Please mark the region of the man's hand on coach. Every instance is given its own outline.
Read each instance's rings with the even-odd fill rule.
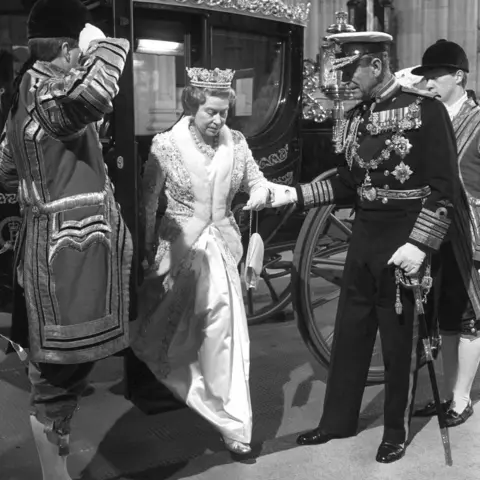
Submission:
[[[407,243],[397,249],[388,262],[389,265],[393,264],[403,269],[408,276],[415,275],[419,270],[425,258],[426,254],[420,249],[411,243]]]

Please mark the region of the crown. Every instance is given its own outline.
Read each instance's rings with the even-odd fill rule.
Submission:
[[[188,68],[187,66],[186,70],[192,86],[203,88],[219,90],[228,90],[231,86],[232,81],[236,71],[230,69],[222,70],[216,67],[214,70],[210,70],[202,68]]]

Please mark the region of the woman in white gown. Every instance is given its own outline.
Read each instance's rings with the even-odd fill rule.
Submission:
[[[230,88],[234,71],[217,69],[213,70],[187,69],[190,82],[182,94],[182,104],[187,115],[169,131],[155,136],[144,172],[144,196],[146,220],[146,274],[139,298],[139,327],[131,348],[163,384],[219,430],[228,449],[238,454],[250,453],[252,418],[249,387],[249,338],[240,280],[237,266],[242,256],[240,232],[231,211],[231,202],[236,192],[243,187],[251,195],[246,208],[262,209],[270,198],[269,185],[254,160],[244,137],[240,132],[229,129],[225,124],[229,108],[235,103],[235,92]],[[157,200],[163,188],[167,198],[167,209],[160,223],[156,225]]]

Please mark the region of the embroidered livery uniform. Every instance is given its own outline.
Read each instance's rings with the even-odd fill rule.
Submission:
[[[366,380],[378,328],[380,333],[386,374],[384,441],[401,445],[407,438],[417,362],[416,347],[417,327],[414,323],[412,299],[402,293],[403,313],[399,317],[394,309],[396,290],[393,265],[386,265],[398,247],[408,242],[427,252],[437,251],[446,235],[451,221],[451,206],[455,196],[456,158],[455,139],[446,110],[440,102],[400,86],[392,75],[391,79],[371,101],[363,102],[350,111],[345,122],[342,147],[347,162],[333,179],[297,186],[298,203],[305,208],[328,204],[355,204],[355,220],[344,272],[323,414],[319,429],[325,435],[346,436],[355,434]]]
[[[16,251],[18,282],[23,286],[25,299],[20,302],[20,288],[16,285],[16,306],[13,317],[12,340],[30,349],[29,375],[32,385],[32,413],[43,423],[63,436],[69,432],[69,424],[87,376],[95,361],[125,349],[128,345],[129,278],[133,247],[130,234],[120,214],[104,164],[97,128],[104,115],[112,110],[112,101],[118,91],[118,81],[124,66],[129,47],[128,40],[103,38],[90,43],[81,66],[65,71],[50,62],[36,61],[24,74],[19,87],[16,106],[11,112],[0,140],[0,181],[10,192],[18,191],[23,220]],[[78,38],[88,11],[80,1],[38,1],[29,17],[29,38],[64,37]],[[64,24],[50,21],[48,12],[58,16],[64,15]],[[79,19],[71,15],[78,12]]]

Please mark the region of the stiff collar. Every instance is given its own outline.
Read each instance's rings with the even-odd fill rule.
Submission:
[[[388,81],[381,86],[374,88],[371,94],[371,99],[377,103],[380,103],[386,100],[392,96],[401,86],[394,75],[390,74]]]
[[[468,98],[466,91],[454,104],[450,105],[448,105],[444,104],[446,108],[451,120],[459,113],[462,107],[467,100]]]

